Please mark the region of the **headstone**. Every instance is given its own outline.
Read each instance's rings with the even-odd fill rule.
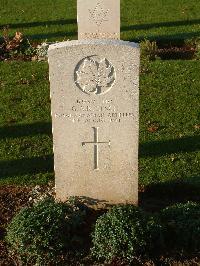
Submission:
[[[139,120],[139,49],[138,44],[116,40],[78,40],[59,43],[49,46],[49,58],[51,93],[53,133],[56,194],[57,199],[64,201],[71,196],[75,196],[84,201],[101,207],[105,205],[125,203],[137,204],[138,200],[138,142]]]
[[[120,0],[77,0],[78,22],[78,39],[120,39]]]

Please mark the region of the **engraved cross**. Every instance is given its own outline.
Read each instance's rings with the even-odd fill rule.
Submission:
[[[110,140],[107,142],[103,142],[99,141],[99,137],[98,132],[99,127],[92,127],[94,132],[94,141],[92,142],[82,142],[82,146],[85,146],[87,144],[94,144],[94,170],[99,170],[99,145],[102,144],[108,144],[110,147],[111,142]]]

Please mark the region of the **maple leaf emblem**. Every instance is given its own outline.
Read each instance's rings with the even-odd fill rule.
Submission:
[[[91,21],[92,19],[96,24],[99,27],[105,20],[106,22],[106,18],[109,11],[109,8],[108,10],[104,10],[100,3],[97,3],[96,7],[93,9],[95,10],[89,9]]]
[[[114,68],[111,64],[106,58],[100,59],[96,56],[91,56],[82,60],[78,65],[78,66],[75,71],[75,82],[78,87],[84,92],[88,94],[101,94],[105,93],[109,91],[113,85],[115,81],[115,72]]]

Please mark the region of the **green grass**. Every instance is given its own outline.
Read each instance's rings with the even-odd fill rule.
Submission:
[[[141,108],[140,133],[140,141],[141,145],[140,154],[140,183],[146,185],[151,183],[166,182],[174,180],[195,181],[200,183],[200,139],[199,130],[197,126],[200,122],[200,104],[199,100],[200,96],[200,77],[199,72],[200,62],[194,61],[156,61],[151,63],[150,72],[141,76],[141,85],[140,90],[141,96],[140,100]],[[149,123],[158,123],[160,128],[157,132],[152,133],[147,130]]]
[[[50,116],[49,86],[48,81],[48,67],[46,63],[14,62],[2,62],[0,65],[0,145],[0,184],[8,183],[25,184],[38,184],[47,183],[49,179],[53,177],[52,143]]]
[[[158,40],[182,40],[200,36],[200,0],[147,0],[121,0],[121,38],[125,40],[140,40],[144,38]],[[0,28],[6,25],[10,25],[10,34],[14,34],[15,31],[21,31],[32,39],[49,40],[77,39],[76,10],[76,0],[30,0],[0,0]]]
[[[200,94],[199,90],[200,84],[200,77],[199,73],[200,65],[200,61],[155,61],[150,64],[149,72],[141,75],[140,88],[140,184],[145,185],[153,184],[161,182],[178,181],[185,181],[199,186],[200,180],[200,169],[199,165],[200,159],[200,139],[198,126],[200,123],[200,106],[199,102]],[[48,67],[47,63],[32,62],[2,62],[0,65],[0,184],[45,184],[53,178],[53,160],[49,93],[48,72]],[[148,124],[157,122],[160,126],[159,130],[153,133],[148,131]]]
[[[180,40],[191,39],[189,38],[200,36],[200,12],[199,14],[200,2],[197,0],[175,0],[177,1],[169,0],[122,0],[122,9],[121,13],[122,29],[121,27],[122,35],[122,39],[127,40],[143,40],[144,38],[154,40],[163,40],[167,41],[172,40]]]

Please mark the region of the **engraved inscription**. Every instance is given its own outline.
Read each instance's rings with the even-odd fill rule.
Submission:
[[[128,109],[123,111],[118,109],[117,105],[114,104],[113,99],[103,99],[102,101],[92,98],[85,99],[81,99],[79,98],[69,107],[68,111],[64,111],[63,109],[60,109],[60,111],[55,113],[55,117],[61,119],[65,119],[70,121],[74,123],[87,123],[91,124],[98,123],[98,124],[103,123],[120,123],[124,121],[131,120],[137,121],[136,120],[137,118],[134,113],[130,112]]]
[[[101,58],[96,55],[92,55],[94,56],[89,56],[81,60],[77,65],[75,69],[74,77],[75,83],[80,90],[89,95],[91,94],[95,95],[99,95],[107,93],[111,89],[115,82],[116,76],[115,70],[111,63],[105,58]]]
[[[103,8],[100,3],[97,3],[96,7],[94,9],[90,9],[88,10],[90,14],[90,20],[92,20],[99,28],[103,22],[106,21],[107,21],[107,16],[109,12],[109,9],[105,10]]]
[[[56,113],[55,116],[57,118],[66,119],[71,121],[74,123],[100,123],[111,122],[109,123],[117,122],[119,123],[125,120],[131,119],[132,120],[136,120],[136,115],[135,117],[134,113],[128,112],[112,112],[106,113],[102,112],[98,113],[79,113],[73,112],[75,113]]]
[[[98,132],[99,127],[92,127],[94,131],[94,141],[90,142],[82,142],[82,146],[85,146],[87,144],[94,144],[94,170],[99,170],[99,145],[102,144],[108,144],[109,148],[111,144],[111,141],[110,140],[106,142],[103,142],[99,141],[99,137]]]
[[[120,38],[119,33],[113,33],[97,32],[93,32],[95,33],[89,32],[85,32],[87,33],[82,33],[80,34],[81,38],[92,39],[100,39],[98,38],[105,39],[118,39]]]

